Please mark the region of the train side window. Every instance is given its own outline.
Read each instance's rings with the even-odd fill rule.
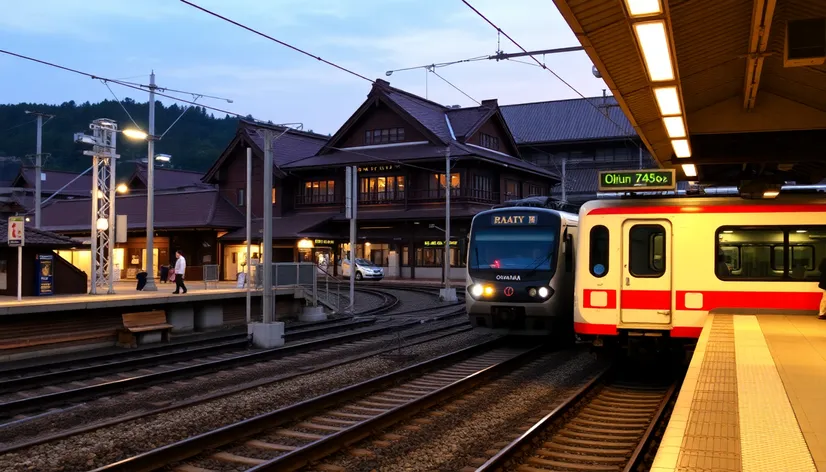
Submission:
[[[591,274],[595,277],[599,278],[603,277],[608,273],[609,267],[609,232],[606,226],[598,225],[591,228],[590,232],[589,263],[589,269]]]
[[[665,273],[666,265],[665,242],[665,229],[660,225],[634,225],[629,232],[630,245],[629,250],[629,271],[635,277],[660,277]]]
[[[749,228],[739,227],[724,227],[717,230],[715,269],[716,276],[722,280],[783,280],[786,263],[784,247],[784,233],[783,229],[753,227]],[[736,262],[730,257],[736,249],[738,256]]]

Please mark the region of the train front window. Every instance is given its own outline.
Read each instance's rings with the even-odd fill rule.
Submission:
[[[548,228],[484,228],[473,233],[471,241],[468,265],[471,270],[526,270],[549,271],[555,266],[557,235]]]

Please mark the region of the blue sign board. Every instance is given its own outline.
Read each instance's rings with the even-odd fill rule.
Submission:
[[[36,295],[40,296],[53,295],[54,293],[54,281],[53,268],[54,256],[50,254],[49,255],[39,254],[37,255],[36,274]]]

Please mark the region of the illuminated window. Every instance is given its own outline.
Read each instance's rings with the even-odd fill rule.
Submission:
[[[404,200],[405,196],[405,176],[378,176],[376,177],[364,177],[360,178],[359,197],[359,201],[376,203],[392,201]]]
[[[271,196],[272,194],[272,204],[275,204],[276,202],[276,190],[274,187],[272,190]]]
[[[445,180],[446,178],[444,173],[433,174],[433,178],[430,181],[429,187],[430,193],[429,198],[445,197]],[[460,196],[461,180],[461,175],[458,173],[451,173],[450,176],[451,196]]]
[[[311,203],[320,204],[335,203],[335,180],[319,180],[317,181],[307,181],[304,185],[304,192],[301,201],[306,204]]]

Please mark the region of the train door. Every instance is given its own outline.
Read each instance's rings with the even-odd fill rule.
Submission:
[[[671,322],[672,292],[671,223],[667,220],[625,220],[622,227],[623,235],[622,255],[623,259],[622,277],[620,295],[620,320],[623,325],[628,324],[661,325],[667,330]]]

